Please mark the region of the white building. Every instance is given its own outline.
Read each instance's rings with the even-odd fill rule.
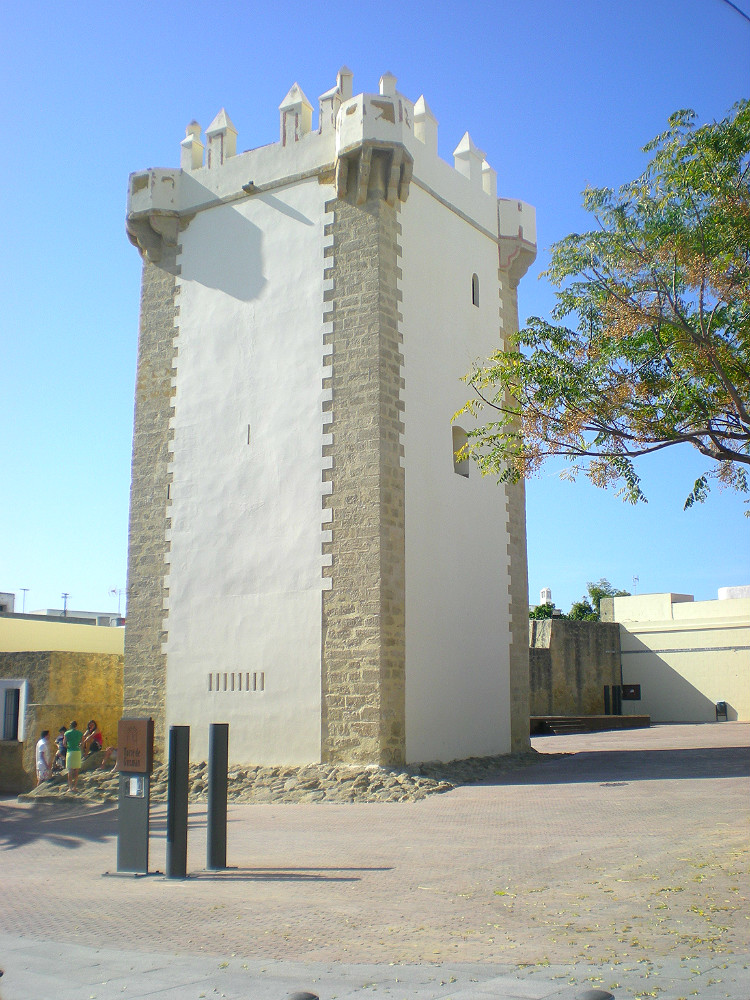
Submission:
[[[640,685],[641,701],[623,701],[623,711],[627,714],[649,714],[654,722],[709,722],[717,719],[716,704],[726,702],[728,721],[750,721],[750,588],[721,588],[718,600],[696,602],[692,595],[664,593],[602,599],[602,619],[620,623],[620,630],[623,685]]]
[[[205,132],[193,121],[181,146],[181,169],[152,169],[130,175],[127,231],[144,258],[133,464],[125,680],[126,713],[155,716],[158,739],[170,724],[191,724],[192,756],[204,756],[209,722],[229,722],[231,759],[258,762],[367,761],[386,763],[505,752],[528,743],[527,589],[523,487],[500,487],[453,457],[467,430],[450,423],[469,393],[461,377],[517,325],[516,285],[536,255],[535,212],[523,202],[496,198],[496,173],[466,133],[448,165],[437,154],[437,122],[423,97],[414,103],[398,92],[393,75],[383,75],[378,93],[353,95],[351,72],[341,69],[335,87],[319,98],[318,128],[312,128],[312,106],[296,83],[280,106],[280,141],[236,155],[236,129],[223,109]]]

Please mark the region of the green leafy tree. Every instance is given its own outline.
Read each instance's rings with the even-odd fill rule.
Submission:
[[[587,598],[583,597],[580,601],[574,602],[571,607],[568,617],[573,620],[586,621],[594,621],[599,620],[599,615]]]
[[[594,614],[595,621],[600,619],[600,602],[603,597],[613,597],[630,596],[630,592],[623,590],[619,590],[612,586],[606,578],[602,578],[595,582],[587,582],[587,591]],[[586,601],[586,597],[581,600]]]
[[[746,470],[750,460],[750,102],[741,100],[724,120],[698,127],[693,111],[679,111],[670,118],[668,129],[643,148],[653,156],[644,175],[615,191],[608,188],[586,189],[583,206],[596,217],[593,231],[570,235],[554,245],[546,275],[558,289],[550,321],[533,317],[509,344],[519,349],[499,350],[467,377],[476,395],[461,412],[490,415],[490,421],[471,432],[466,449],[485,474],[496,475],[502,482],[531,476],[552,455],[565,457],[570,478],[582,471],[599,487],[614,486],[627,502],[645,500],[632,459],[679,445],[691,445],[712,463],[690,490],[685,507],[705,499],[712,478],[743,493],[749,491]]]
[[[541,620],[554,618],[567,617],[555,608],[554,604],[550,604],[544,603],[530,609],[529,614],[529,618],[535,620]]]

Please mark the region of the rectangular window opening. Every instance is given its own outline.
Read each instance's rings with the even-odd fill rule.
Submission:
[[[453,464],[454,472],[459,475],[465,478],[469,478],[469,460],[467,456],[459,458],[459,454],[468,444],[468,434],[461,426],[453,425],[452,430]]]
[[[5,691],[3,719],[2,739],[6,741],[15,741],[19,738],[20,688],[6,688]]]

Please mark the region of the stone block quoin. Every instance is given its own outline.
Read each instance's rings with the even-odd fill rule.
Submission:
[[[169,526],[168,505],[170,421],[174,391],[172,384],[176,337],[177,247],[163,246],[159,263],[144,259],[143,267],[131,480],[128,574],[128,625],[125,631],[124,671],[124,714],[134,717],[152,717],[155,722],[155,743],[163,748],[165,741],[166,654],[162,651],[166,633],[166,575],[169,544],[165,537]]]
[[[323,503],[330,512],[331,541],[324,543],[324,553],[331,557],[331,589],[323,591],[322,696],[322,760],[328,761],[400,764],[405,758],[404,475],[401,465],[402,404],[400,400],[403,358],[400,351],[398,268],[398,212],[376,189],[363,204],[342,198],[328,204],[332,214],[332,333],[331,467],[326,473],[333,487]]]

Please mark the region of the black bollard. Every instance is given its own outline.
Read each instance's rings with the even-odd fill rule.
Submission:
[[[207,868],[211,870],[226,869],[227,813],[228,732],[229,726],[223,723],[213,723],[209,728],[207,852]]]
[[[167,831],[166,858],[166,874],[168,878],[186,878],[187,850],[188,803],[189,744],[190,726],[170,726],[169,736]]]

